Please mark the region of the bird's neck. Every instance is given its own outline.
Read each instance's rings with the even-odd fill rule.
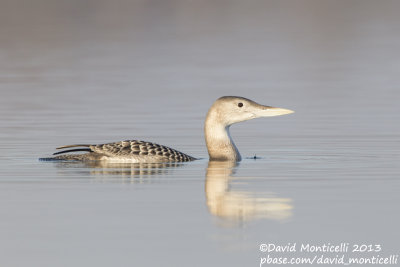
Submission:
[[[205,133],[205,138],[210,160],[225,161],[240,161],[241,157],[239,152],[232,139],[229,133],[229,126],[221,122],[217,114],[212,113],[214,112],[209,112],[206,118],[204,131]]]

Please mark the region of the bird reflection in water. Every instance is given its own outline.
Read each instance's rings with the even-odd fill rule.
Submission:
[[[240,191],[230,187],[233,178],[232,175],[238,163],[231,161],[209,161],[206,173],[205,189],[206,199],[206,204],[211,214],[225,220],[225,222],[242,223],[258,219],[266,219],[270,220],[283,221],[291,217],[293,208],[290,198],[282,198],[276,197],[272,192],[252,192]],[[90,176],[94,176],[103,180],[103,178],[109,182],[111,178],[120,178],[119,182],[130,183],[153,183],[156,178],[165,178],[170,177],[172,172],[178,167],[182,167],[186,163],[112,163],[104,161],[68,162],[62,161],[55,165],[64,171],[72,167],[75,171]]]
[[[263,193],[264,197],[261,197],[253,192],[240,191],[230,188],[230,181],[234,178],[231,176],[238,163],[229,161],[209,161],[206,176],[205,190],[206,194],[206,202],[210,213],[220,218],[235,222],[240,223],[257,219],[265,219],[283,221],[291,217],[293,208],[290,198],[282,198],[276,197],[271,193]]]
[[[97,178],[104,178],[108,180],[111,178],[122,178],[124,182],[135,183],[151,182],[153,180],[148,178],[156,176],[170,176],[172,171],[172,170],[185,164],[174,162],[170,163],[112,163],[104,161],[59,161],[56,166],[62,169],[69,168],[74,168],[74,170],[89,176],[94,176]]]

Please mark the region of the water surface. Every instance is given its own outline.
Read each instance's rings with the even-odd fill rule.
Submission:
[[[228,2],[200,1],[112,1],[39,1],[32,3],[24,1],[4,1],[0,13],[0,208],[0,266],[259,266],[261,243],[379,243],[384,248],[381,256],[398,253],[400,248],[398,227],[400,223],[399,107],[400,35],[399,3],[395,1],[232,1]],[[244,96],[263,104],[292,109],[297,113],[286,116],[255,120],[232,126],[231,133],[245,160],[237,164],[208,162],[203,133],[203,119],[213,101],[224,94]],[[151,165],[113,165],[39,162],[37,158],[51,155],[57,146],[79,143],[103,143],[137,138],[166,145],[202,159],[191,163]]]

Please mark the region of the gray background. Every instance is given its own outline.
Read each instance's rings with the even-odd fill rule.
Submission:
[[[267,255],[259,252],[260,243],[375,243],[383,245],[381,256],[399,252],[399,157],[400,1],[314,1],[310,0],[290,1],[44,1],[0,0],[0,266],[259,266],[259,259]],[[203,159],[178,166],[90,166],[82,164],[57,164],[37,161],[38,157],[49,156],[57,146],[78,143],[104,143],[127,139],[148,140],[169,146]],[[259,160],[244,159],[238,166],[208,166],[203,130],[203,119],[214,99],[224,95],[240,95],[264,104],[296,110],[293,115],[249,121],[232,127],[231,133],[243,157],[260,156]]]

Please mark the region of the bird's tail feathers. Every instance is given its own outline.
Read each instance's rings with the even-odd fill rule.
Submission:
[[[76,152],[83,152],[81,151],[87,152],[91,152],[93,151],[89,148],[81,148],[77,149],[71,149],[58,152],[52,154],[54,155],[63,154],[63,153]]]
[[[75,147],[89,147],[92,145],[88,144],[76,144],[72,145],[67,145],[55,148],[58,149],[72,148]]]

